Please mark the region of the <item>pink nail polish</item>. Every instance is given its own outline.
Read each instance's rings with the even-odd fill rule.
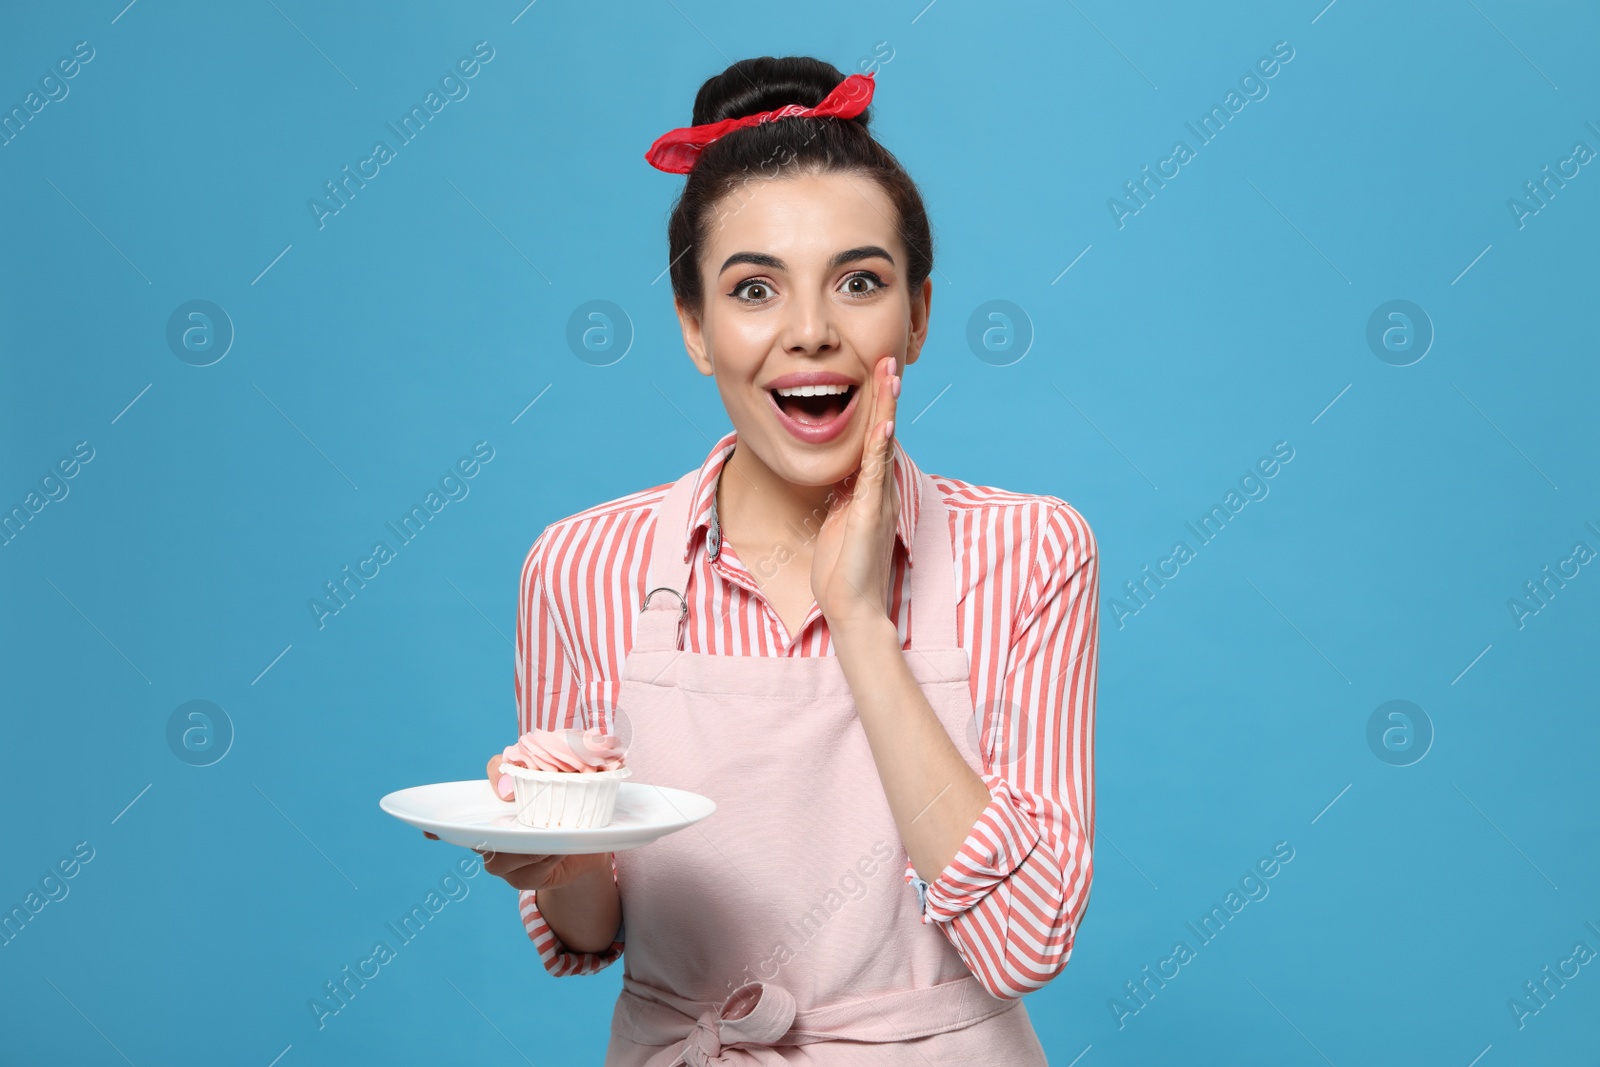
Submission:
[[[895,375],[891,375],[890,380],[890,386],[892,394],[896,399],[900,396],[901,388],[901,379]]]
[[[887,440],[892,437],[894,428],[894,420],[888,420],[885,425],[885,439]]]

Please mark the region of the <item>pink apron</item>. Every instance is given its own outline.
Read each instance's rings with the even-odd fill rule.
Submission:
[[[606,1067],[807,1064],[830,1067],[994,1063],[1025,1067],[1047,1062],[1022,1001],[995,998],[975,978],[941,929],[922,922],[916,890],[903,877],[908,862],[843,671],[836,657],[719,656],[679,650],[689,564],[682,557],[695,471],[677,481],[657,511],[647,589],[655,592],[636,616],[636,639],[623,665],[618,705],[626,714],[633,782],[677,787],[710,796],[718,807],[710,817],[648,845],[616,854],[626,942],[622,990],[614,1011]],[[967,730],[972,712],[967,653],[957,645],[953,559],[947,508],[925,473],[910,586],[915,617],[908,666],[969,766],[982,771]]]

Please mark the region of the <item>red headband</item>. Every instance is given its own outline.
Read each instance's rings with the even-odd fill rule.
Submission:
[[[791,104],[760,113],[703,125],[674,129],[660,136],[645,154],[647,161],[656,168],[671,173],[686,173],[690,171],[705,148],[718,139],[734,130],[788,117],[825,117],[854,118],[869,105],[874,91],[874,73],[851,75],[843,80],[815,108]]]

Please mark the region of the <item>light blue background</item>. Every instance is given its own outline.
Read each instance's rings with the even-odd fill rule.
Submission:
[[[1103,555],[1097,845],[1093,899],[1066,972],[1025,1001],[1053,1063],[1590,1064],[1600,1048],[1600,963],[1587,966],[1519,1030],[1506,1002],[1600,926],[1594,783],[1600,567],[1586,566],[1520,629],[1506,603],[1581,540],[1600,550],[1593,319],[1600,170],[1590,163],[1520,229],[1506,203],[1581,140],[1600,149],[1595,7],[1576,3],[1113,5],[716,5],[704,2],[360,4],[111,2],[8,10],[0,37],[0,103],[9,110],[81,39],[96,55],[0,154],[4,446],[0,504],[12,508],[81,439],[96,455],[0,554],[5,603],[2,905],[9,910],[79,840],[96,855],[0,954],[6,1063],[598,1063],[622,969],[554,980],[522,932],[512,889],[483,874],[321,1031],[306,1004],[469,852],[426,840],[376,807],[385,791],[473,774],[515,731],[512,648],[519,567],[547,522],[690,470],[728,425],[714,389],[685,359],[665,277],[665,216],[681,182],[642,161],[655,136],[686,121],[700,81],[745,55],[817,54],[847,71],[880,56],[874,127],[922,186],[938,237],[932,336],[902,398],[901,440],[927,471],[1068,499],[1093,525]],[[494,60],[322,230],[305,204],[481,40]],[[347,607],[318,630],[306,605],[481,440],[495,458]],[[1109,1004],[1280,840],[1296,850],[1270,887],[1121,1029]],[[1117,594],[1281,440],[1295,459],[1123,629],[1112,613]],[[1295,57],[1120,230],[1106,205],[1281,40]],[[221,362],[195,368],[167,348],[168,316],[195,298],[224,307],[238,335]],[[220,704],[237,734],[225,759],[197,769],[168,750],[168,717],[195,698]],[[1420,304],[1437,334],[1425,359],[1396,368],[1367,347],[1367,318],[1392,298]],[[1424,708],[1437,735],[1420,763],[1391,767],[1367,746],[1368,717],[1392,698]],[[625,359],[597,368],[566,345],[568,315],[594,298],[624,307],[635,336]],[[967,347],[967,318],[990,299],[1020,305],[1034,335],[1025,359],[994,367]]]

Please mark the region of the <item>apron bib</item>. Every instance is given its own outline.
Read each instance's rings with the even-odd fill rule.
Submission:
[[[973,975],[942,931],[922,922],[916,893],[903,877],[908,862],[842,667],[836,657],[719,656],[680,650],[690,564],[681,556],[696,471],[679,479],[657,508],[645,604],[636,616],[636,639],[623,665],[618,702],[632,731],[627,756],[633,782],[681,788],[708,796],[718,805],[712,816],[648,845],[615,853],[625,927],[623,987],[614,1011],[606,1067],[809,1064],[831,1067],[968,1062],[1045,1065],[1047,1061],[1022,1001],[994,998]],[[967,653],[957,645],[953,559],[947,508],[925,472],[910,585],[915,613],[908,667],[969,766],[982,772],[967,729],[972,714]]]

